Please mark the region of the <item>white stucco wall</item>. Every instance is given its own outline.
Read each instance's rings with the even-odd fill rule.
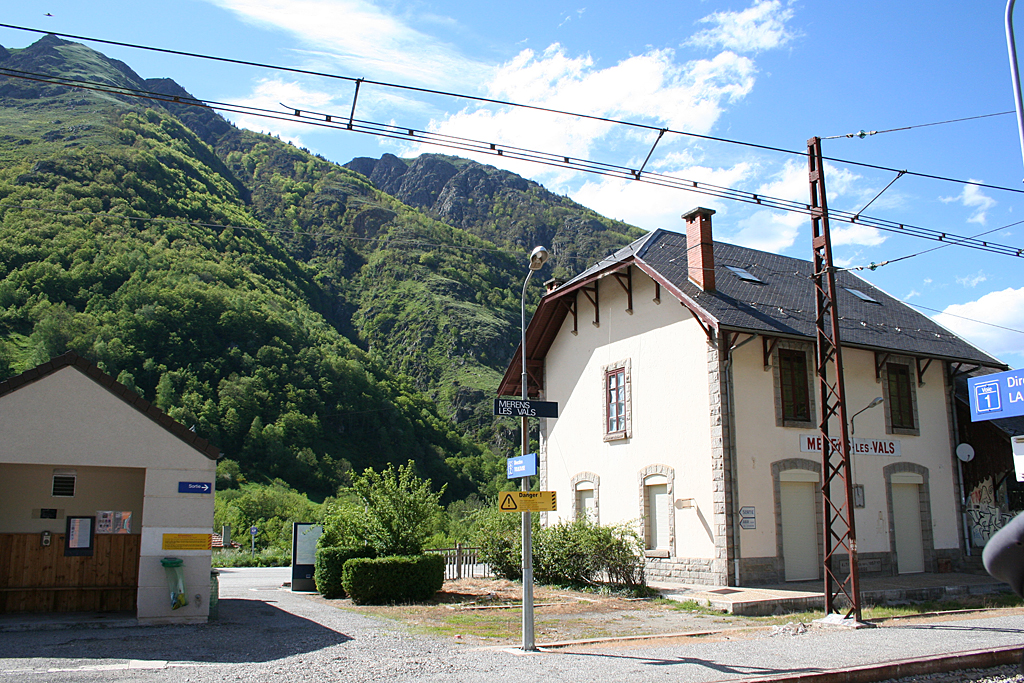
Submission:
[[[142,503],[136,520],[133,514],[133,533],[142,533],[137,614],[140,621],[161,622],[205,621],[208,614],[211,550],[163,550],[162,533],[211,534],[213,522],[215,462],[187,444],[70,365],[0,397],[0,471],[39,472],[39,467],[78,468],[84,473],[99,473],[98,482],[127,468],[144,471],[144,477],[135,476],[137,488],[124,494],[111,492],[108,505],[102,494],[91,490],[88,500],[103,504],[97,509],[115,509],[125,494]],[[167,582],[159,560],[166,555],[184,558],[190,596],[201,596],[178,610],[171,610]],[[30,508],[12,511],[16,519],[3,525],[7,531],[37,531],[39,520],[31,521]],[[210,494],[178,494],[178,482],[210,482]],[[85,500],[52,505],[53,497],[45,496],[46,500],[25,502],[32,507],[55,507],[69,509],[86,504]]]
[[[661,304],[654,303],[655,283],[638,269],[633,268],[633,315],[626,314],[627,299],[624,289],[611,277],[600,281],[600,327],[593,327],[594,308],[581,293],[578,298],[579,335],[572,335],[572,317],[568,316],[545,360],[545,399],[560,403],[559,418],[546,420],[543,428],[542,455],[546,469],[546,487],[557,492],[560,508],[548,520],[571,519],[574,494],[569,481],[580,472],[594,472],[600,476],[598,516],[602,524],[639,520],[643,513],[638,472],[650,465],[666,465],[674,469],[674,500],[694,498],[694,508],[674,508],[674,556],[710,558],[714,556],[711,453],[706,335],[679,302],[662,291]],[[607,442],[603,439],[604,366],[626,360],[630,361],[632,426],[630,438]]]
[[[654,284],[643,272],[633,268],[633,315],[626,314],[626,293],[612,277],[600,281],[600,327],[593,327],[593,306],[581,293],[578,297],[578,335],[572,335],[573,319],[568,315],[545,360],[545,399],[560,403],[560,418],[542,421],[542,487],[558,493],[559,511],[548,516],[549,522],[572,518],[574,497],[572,478],[588,471],[598,475],[598,520],[607,524],[639,519],[643,513],[638,473],[650,465],[667,465],[675,471],[673,501],[694,500],[694,508],[674,507],[673,558],[713,558],[715,553],[713,503],[712,441],[707,337],[687,310],[664,291],[661,304],[653,304]],[[884,467],[898,463],[911,463],[927,469],[933,549],[956,552],[960,543],[943,363],[934,361],[918,387],[913,359],[891,358],[891,363],[908,360],[913,372],[918,435],[886,433],[886,402],[857,416],[855,438],[899,441],[900,456],[855,454],[855,482],[864,485],[865,507],[855,510],[859,553],[889,554],[893,550],[892,523]],[[752,507],[756,512],[756,528],[738,530],[739,558],[779,558],[773,462],[800,458],[820,467],[820,453],[801,451],[800,437],[817,432],[814,426],[782,427],[776,425],[775,386],[772,369],[766,371],[760,337],[734,350],[732,367],[737,508]],[[632,429],[629,439],[606,442],[603,438],[604,366],[626,360],[630,361]],[[875,376],[875,355],[872,351],[844,348],[845,380],[849,416],[886,392]],[[811,423],[817,424],[820,397],[814,379]]]
[[[883,468],[897,462],[915,463],[928,469],[934,548],[955,549],[959,547],[954,476],[951,463],[948,416],[941,361],[931,363],[924,377],[925,385],[916,387],[920,436],[886,433],[885,412],[889,407],[884,403],[856,416],[854,439],[899,440],[901,456],[854,454],[854,482],[864,485],[865,507],[854,511],[859,553],[890,552],[890,522]],[[813,433],[815,429],[776,426],[773,397],[774,387],[772,371],[764,371],[762,346],[759,340],[734,351],[735,413],[739,506],[755,506],[757,513],[757,529],[740,531],[740,551],[743,558],[773,557],[777,554],[772,463],[789,458],[802,458],[820,463],[820,454],[800,452],[799,435]],[[844,347],[843,354],[848,412],[851,416],[883,393],[882,384],[875,379],[874,352]],[[838,435],[838,423],[831,426],[832,434]],[[814,421],[821,406],[816,403]]]

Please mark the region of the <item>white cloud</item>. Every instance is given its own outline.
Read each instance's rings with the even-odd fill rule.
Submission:
[[[775,252],[781,252],[794,245],[802,226],[809,225],[810,219],[807,214],[795,212],[782,212],[763,209],[738,222],[736,231],[725,236],[728,241],[752,248]],[[793,161],[788,161],[770,180],[756,189],[757,194],[796,202],[807,203],[809,195],[809,187],[806,166]],[[885,239],[878,230],[865,226],[832,222],[830,228],[833,246],[856,245],[873,246],[882,243]],[[845,169],[838,169],[826,163],[826,175],[829,180],[830,200],[854,193],[860,176]]]
[[[598,117],[649,122],[653,125],[701,133],[709,132],[722,113],[723,106],[744,97],[753,88],[755,67],[749,59],[725,52],[711,59],[677,64],[673,50],[652,50],[600,69],[590,56],[571,57],[558,43],[539,53],[527,49],[499,68],[487,85],[488,97],[555,110],[579,112]],[[519,108],[470,108],[431,124],[431,131],[588,159],[596,143],[627,142],[634,150],[648,149],[656,137],[655,131],[617,126],[610,123]],[[667,146],[680,141],[677,135],[661,143]],[[621,156],[614,161],[625,163]]]
[[[779,0],[761,0],[745,10],[734,12],[726,11],[714,13],[701,19],[701,23],[710,24],[711,28],[705,29],[692,36],[687,43],[691,45],[710,48],[718,47],[741,52],[756,52],[783,46],[794,38],[795,34],[786,28],[786,22],[793,17],[793,10],[783,7]]]
[[[934,316],[935,320],[957,334],[964,337],[986,351],[997,356],[1004,355],[1015,355],[1020,358],[1024,347],[1024,317],[1024,287],[1018,289],[1008,288],[1004,290],[991,292],[972,302],[950,305],[941,313]]]
[[[485,79],[492,70],[490,66],[468,58],[458,47],[415,29],[406,21],[390,14],[366,0],[209,0],[214,3],[240,16],[244,21],[260,26],[289,33],[302,44],[319,52],[320,57],[343,69],[350,75],[380,80],[396,77],[422,85],[451,87],[455,83],[466,85]],[[431,23],[437,23],[437,17],[431,17]]]
[[[604,215],[625,221],[648,230],[660,228],[679,232],[685,229],[680,217],[683,213],[698,205],[724,212],[728,211],[728,204],[708,196],[617,178],[594,178],[586,181],[578,191],[571,193],[574,200]],[[733,167],[717,169],[699,166],[689,166],[673,172],[662,167],[658,173],[718,185],[733,185],[741,183],[752,171],[751,164],[741,163]]]
[[[969,183],[964,185],[964,188],[960,195],[938,198],[945,203],[960,202],[963,206],[975,209],[974,213],[968,218],[968,222],[986,225],[986,212],[997,204],[996,200],[984,194],[980,187],[974,183],[982,182],[971,178]]]
[[[921,295],[921,294],[918,290],[912,289],[908,294],[903,297],[905,301],[910,299]]]
[[[320,91],[306,89],[297,82],[278,79],[262,79],[257,81],[253,91],[248,97],[232,99],[231,104],[274,111],[286,116],[289,112],[282,107],[281,103],[294,107],[321,111],[330,107],[333,100],[330,94]],[[253,115],[245,115],[224,113],[226,117],[239,126],[260,132],[278,136],[301,146],[300,133],[311,131],[310,126],[297,119],[293,121],[274,119]]]
[[[956,277],[956,282],[966,287],[974,288],[979,284],[986,281],[988,278],[980,269],[977,274],[964,276],[960,277]]]

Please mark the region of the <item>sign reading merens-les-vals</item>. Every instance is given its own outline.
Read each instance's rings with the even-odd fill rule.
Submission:
[[[551,418],[558,418],[558,402],[552,402],[518,399],[495,398],[493,415],[500,416]]]
[[[875,455],[895,457],[901,457],[900,441],[893,439],[861,439],[853,438],[851,445],[851,452],[860,455]],[[803,434],[799,436],[801,453],[821,453],[821,434]],[[830,440],[835,450],[839,449],[839,439],[832,436]]]
[[[1024,416],[1024,368],[1000,373],[996,373],[968,379],[968,391],[972,421],[981,421],[1014,416]]]

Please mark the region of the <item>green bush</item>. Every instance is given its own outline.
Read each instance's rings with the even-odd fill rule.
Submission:
[[[480,561],[487,563],[496,576],[511,580],[520,580],[522,576],[522,515],[518,513],[504,512],[493,508],[481,514],[477,528],[476,543],[480,548]],[[533,515],[534,525],[533,531],[535,536],[540,529],[536,514]]]
[[[431,490],[431,479],[421,479],[415,472],[415,463],[411,460],[397,467],[390,465],[380,473],[370,468],[353,477],[352,488],[339,492],[339,498],[329,503],[323,520],[324,534],[319,543],[326,545],[352,546],[365,544],[374,548],[379,556],[417,555],[421,553],[427,540],[433,535],[444,517],[444,509],[438,504],[446,486],[435,492]]]
[[[354,558],[371,558],[376,555],[371,548],[363,548],[319,547],[316,552],[314,578],[315,584],[318,591],[322,596],[329,599],[342,598],[346,597],[342,580],[343,568],[346,562]]]
[[[635,588],[645,585],[643,544],[637,532],[628,525],[601,526],[587,519],[564,522],[540,530],[534,543],[534,566],[536,579],[542,583],[577,586],[592,585],[606,578],[610,583]]]
[[[444,557],[436,554],[414,556],[395,556],[372,559],[368,558],[349,559],[344,565],[342,576],[343,587],[356,605],[425,601],[431,599],[444,583]]]
[[[534,578],[541,583],[577,586],[593,585],[606,579],[613,584],[634,588],[645,586],[643,543],[636,531],[628,525],[600,526],[588,520],[580,520],[570,523],[564,522],[550,527],[540,528],[534,515],[533,544]],[[512,580],[522,579],[521,540],[521,515],[494,510],[483,515],[478,530],[477,542],[481,549],[481,560],[488,563],[495,575]]]
[[[220,568],[227,567],[286,567],[291,565],[291,556],[290,551],[283,551],[277,548],[267,548],[252,554],[246,550],[215,550],[212,554],[212,566]]]

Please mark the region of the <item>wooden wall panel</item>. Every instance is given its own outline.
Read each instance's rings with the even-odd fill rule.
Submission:
[[[27,612],[116,611],[134,611],[136,606],[139,557],[141,535],[105,534],[96,535],[94,555],[90,557],[64,557],[64,534],[53,534],[50,547],[42,547],[39,534],[0,534],[0,613]]]

